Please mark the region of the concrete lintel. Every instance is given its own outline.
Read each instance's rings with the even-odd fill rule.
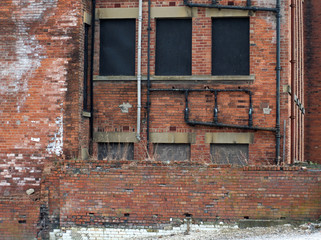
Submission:
[[[92,15],[85,11],[83,17],[84,24],[85,23],[89,25],[91,25],[92,17]]]
[[[150,134],[150,138],[152,143],[190,143],[194,144],[196,141],[196,134],[194,133],[178,133],[174,132],[172,133],[152,133]]]
[[[177,76],[157,76],[153,75],[149,78],[153,81],[254,81],[255,79],[255,75],[234,75],[228,76],[230,75],[222,76],[200,75]],[[130,81],[137,80],[137,76],[99,76],[95,75],[94,78],[95,81]],[[142,80],[147,80],[147,76],[143,75],[145,76],[142,76]]]
[[[206,133],[205,136],[205,143],[209,143],[226,144],[252,144],[254,141],[254,133],[246,132],[246,133],[226,132],[217,132],[213,133]]]
[[[250,10],[244,10],[226,9],[221,9],[211,8],[207,8],[206,11],[206,17],[221,17],[219,18],[226,17],[244,17],[253,16],[256,14],[253,12],[248,11]]]
[[[181,7],[155,7],[151,8],[151,17],[154,18],[188,18],[197,17],[197,9],[195,8],[192,9],[188,7],[183,6]],[[138,18],[138,8],[97,8],[96,13],[97,19],[117,19],[134,18]]]
[[[126,143],[134,143],[138,142],[137,138],[136,137],[136,133],[134,132],[94,132],[94,142],[102,142],[109,143],[107,142]]]
[[[151,8],[151,17],[154,18],[188,18],[197,17],[197,8],[190,8],[185,6],[182,6],[178,7],[155,7]]]
[[[129,19],[138,18],[138,8],[100,8],[96,9],[96,19]]]

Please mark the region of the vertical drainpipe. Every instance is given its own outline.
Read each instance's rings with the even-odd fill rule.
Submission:
[[[138,26],[138,48],[137,71],[137,132],[136,137],[140,142],[141,138],[140,136],[141,128],[141,75],[142,77],[141,70],[141,66],[142,38],[142,0],[139,0],[139,7]]]
[[[91,20],[92,26],[91,46],[91,57],[90,62],[91,60],[90,75],[90,109],[91,113],[90,122],[90,130],[89,128],[90,134],[90,147],[89,152],[91,156],[93,153],[93,134],[94,130],[93,123],[94,119],[93,100],[93,80],[94,60],[94,54],[95,30],[95,17],[96,1],[94,0],[92,0],[92,22]]]
[[[276,164],[280,163],[279,162],[280,154],[280,137],[281,139],[280,130],[280,81],[281,65],[280,61],[281,55],[280,47],[280,42],[281,30],[280,32],[281,25],[280,21],[281,17],[281,13],[280,0],[276,0],[276,10],[277,8],[276,18],[277,24],[276,22],[277,40],[277,53],[276,80],[276,89],[277,87],[276,94],[277,98],[276,111],[276,130],[277,128],[276,135]]]
[[[296,62],[295,55],[295,27],[294,27],[295,5],[294,0],[291,0],[291,51],[291,151],[290,156],[291,154],[291,160],[290,158],[291,163],[294,163],[295,155],[295,149],[294,145],[295,141],[295,107],[294,98],[296,91],[295,76],[294,78],[295,70],[295,66]]]
[[[149,149],[150,135],[149,137],[150,129],[150,90],[151,86],[150,77],[150,43],[151,25],[151,0],[148,0],[148,29],[147,27],[148,33],[148,46],[147,53],[148,51],[147,62],[147,107],[147,121],[146,119],[147,124],[147,128],[146,132],[147,136],[147,151],[149,154]]]

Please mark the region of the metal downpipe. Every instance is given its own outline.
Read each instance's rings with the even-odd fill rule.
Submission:
[[[294,23],[295,9],[296,5],[293,0],[291,0],[291,122],[291,146],[290,159],[291,163],[294,163],[295,157],[295,146],[294,148],[295,142],[295,105],[294,98],[296,91],[295,72],[295,65],[296,63],[294,47],[295,49],[295,28]]]
[[[142,46],[142,0],[139,0],[139,7],[138,26],[138,46],[137,53],[138,51],[137,62],[137,130],[136,137],[140,142],[141,138],[140,136],[141,128],[141,80],[142,76],[141,69]]]
[[[280,0],[276,0],[276,7],[277,11],[276,16],[277,20],[276,18],[277,25],[276,23],[277,39],[277,56],[276,79],[276,85],[277,90],[276,95],[277,96],[276,117],[276,164],[278,164],[280,160],[280,137],[281,139],[280,130],[280,84],[281,64],[281,59],[280,61],[281,55],[281,49],[280,51],[281,46],[280,45],[281,33],[280,29],[281,29],[280,23],[281,17],[281,13]]]
[[[93,127],[94,120],[94,116],[93,105],[94,107],[93,100],[93,78],[94,64],[94,60],[95,32],[95,14],[96,4],[96,0],[92,0],[92,19],[91,23],[92,27],[91,46],[91,57],[90,62],[91,60],[90,73],[90,109],[91,117],[90,115],[89,137],[90,141],[89,146],[89,154],[92,155],[93,153],[93,139],[94,125]]]
[[[149,155],[150,133],[150,103],[150,90],[151,86],[150,77],[150,46],[151,22],[151,0],[148,0],[148,29],[147,27],[148,33],[148,37],[147,62],[147,97],[146,116],[147,114],[146,125],[147,129],[146,131],[147,137],[146,135],[147,145],[147,152]]]

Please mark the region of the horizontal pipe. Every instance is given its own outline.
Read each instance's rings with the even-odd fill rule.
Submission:
[[[204,4],[194,3],[190,3],[189,0],[184,0],[184,4],[189,7],[199,7],[210,8],[225,9],[229,9],[244,10],[261,11],[267,11],[274,12],[278,12],[277,8],[256,7],[254,6],[238,6],[228,5],[210,4]]]
[[[184,118],[186,123],[190,125],[201,125],[206,126],[221,127],[225,127],[243,129],[253,130],[270,131],[276,131],[276,128],[271,128],[257,127],[241,125],[225,124],[220,123],[208,122],[190,121],[189,119],[189,115],[188,100],[187,100],[189,91],[190,92],[245,92],[250,94],[251,96],[251,91],[246,89],[195,89],[150,89],[151,92],[157,92],[155,91],[164,92],[178,92],[185,93],[186,103],[185,111],[185,115]],[[250,100],[252,103],[252,100],[250,96]]]
[[[276,132],[277,130],[276,128],[272,128],[256,127],[250,127],[245,125],[241,125],[225,124],[209,122],[205,122],[191,121],[187,119],[186,123],[190,125],[197,125],[210,126],[221,127],[236,128],[241,129],[256,130],[267,131],[271,131]]]

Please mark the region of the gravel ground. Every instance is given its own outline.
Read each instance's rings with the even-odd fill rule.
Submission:
[[[214,230],[208,231],[195,231],[191,230],[189,234],[186,235],[182,234],[170,236],[163,236],[155,238],[142,238],[145,240],[159,239],[164,240],[224,240],[321,240],[321,223],[308,223],[297,227],[287,224],[279,226],[269,227],[260,227],[241,229],[237,227],[221,227]]]

